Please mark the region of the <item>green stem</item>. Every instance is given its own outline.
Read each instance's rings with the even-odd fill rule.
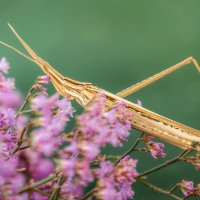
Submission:
[[[49,200],[57,200],[57,199],[59,195],[60,190],[62,186],[66,179],[63,175],[59,177],[59,179],[57,187],[56,186],[52,193]]]
[[[185,197],[181,199],[184,200],[188,199],[194,195],[190,195],[189,196],[185,196]]]
[[[23,129],[20,134],[19,138],[15,147],[13,150],[12,155],[14,155],[20,148],[23,142],[24,133],[25,134],[26,134],[30,126],[30,123],[28,123]]]
[[[60,172],[56,172],[56,173],[48,177],[37,182],[31,184],[27,186],[26,186],[19,191],[19,194],[23,193],[27,191],[32,190],[37,187],[50,181],[57,177]]]
[[[32,147],[29,145],[25,145],[27,146],[23,146],[18,149],[18,151],[19,151]]]
[[[179,200],[183,200],[181,198],[171,193],[170,192],[170,191],[164,189],[154,185],[150,183],[138,178],[137,180],[143,184],[147,187],[157,192],[159,192],[167,195],[174,198],[174,199]]]
[[[169,193],[173,193],[178,187],[177,183],[173,188],[170,189]]]
[[[135,148],[134,151],[143,152],[148,152],[150,151],[146,148]]]
[[[140,177],[144,176],[149,175],[149,174],[159,170],[172,164],[181,160],[179,159],[184,156],[184,155],[188,153],[188,150],[185,150],[182,152],[177,156],[167,161],[162,164],[148,170],[140,174],[138,177]]]
[[[87,200],[88,198],[89,197],[93,195],[96,191],[96,188],[94,188],[91,190],[78,200]]]
[[[49,193],[39,189],[35,188],[32,190],[35,192],[37,192],[46,196],[50,197],[50,194]],[[63,198],[58,197],[57,200],[63,200]]]
[[[36,79],[36,81],[29,91],[25,99],[25,100],[19,109],[17,114],[15,118],[17,119],[21,114],[21,113],[24,109],[28,103],[33,91],[35,90],[35,85],[37,81]]]
[[[136,147],[142,139],[142,138],[144,134],[143,132],[141,135],[136,141],[131,148],[120,157],[114,164],[115,165],[117,165],[120,161],[122,159],[134,151]]]
[[[35,112],[35,110],[34,110],[28,109],[30,110],[26,110],[19,112],[18,111],[18,115],[20,115],[28,113]]]
[[[50,194],[49,193],[39,189],[35,188],[34,187],[33,191],[44,195],[50,197]]]

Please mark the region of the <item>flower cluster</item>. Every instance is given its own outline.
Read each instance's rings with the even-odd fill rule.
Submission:
[[[190,163],[194,166],[196,170],[200,170],[200,146],[197,146],[196,149],[196,154],[194,155],[185,157],[184,160],[185,161],[188,163]]]
[[[24,120],[21,118],[16,119],[16,110],[19,106],[21,102],[21,97],[20,93],[15,90],[15,84],[13,78],[6,78],[5,76],[8,72],[9,64],[5,58],[0,59],[0,120],[0,199],[6,199],[10,200],[15,199],[18,193],[19,189],[23,187],[25,182],[25,178],[22,174],[18,173],[19,161],[19,157],[13,157],[12,154],[14,148],[17,142],[18,135],[21,131],[21,126]],[[22,200],[26,195],[25,194],[21,196]]]
[[[146,179],[147,173],[139,174],[136,168],[138,161],[130,156],[131,152],[138,151],[150,152],[153,158],[164,158],[166,154],[163,152],[164,144],[152,141],[153,136],[146,136],[142,135],[125,154],[116,156],[102,154],[102,149],[108,145],[114,148],[122,146],[127,140],[131,130],[131,120],[134,116],[124,101],[117,101],[111,107],[104,93],[98,93],[85,109],[83,113],[75,117],[75,126],[68,131],[68,123],[74,116],[74,111],[70,101],[66,98],[62,98],[56,93],[50,96],[47,92],[45,85],[50,82],[50,78],[46,75],[38,78],[22,104],[21,94],[15,89],[15,83],[13,78],[6,78],[9,68],[9,64],[5,58],[0,59],[0,199],[13,200],[22,200],[29,199],[33,200],[66,199],[72,200],[79,199],[90,199],[94,198],[102,200],[125,200],[133,198],[134,194],[132,187],[133,183],[137,180],[145,183],[144,174]],[[182,191],[185,196],[200,196],[200,185],[193,186],[192,182],[184,180],[175,187],[180,186]],[[187,154],[175,159],[179,159],[194,164],[196,169],[200,169],[200,151],[198,150],[195,156],[186,157]],[[140,140],[145,142],[146,148],[135,148]],[[142,102],[138,100],[138,105],[142,106]],[[87,194],[86,191],[92,187],[94,187]],[[166,162],[163,166],[167,166],[170,162]]]
[[[149,136],[144,136],[143,139],[147,146],[147,150],[150,151],[152,157],[156,159],[157,158],[161,157],[162,158],[163,158],[167,155],[164,152],[163,147],[164,149],[164,144],[162,143],[158,143],[151,140],[152,139],[155,137],[151,136],[147,135]]]
[[[183,180],[179,183],[179,187],[180,186],[183,193],[185,197],[192,196],[200,196],[200,187],[199,183],[195,188],[192,181],[189,181]]]
[[[156,159],[159,158],[163,158],[167,155],[164,152],[164,144],[162,143],[158,143],[151,140],[155,137],[149,135],[147,136],[143,136],[143,138],[142,138],[145,143],[146,143],[147,147],[145,150],[145,151],[149,151],[150,152],[152,157]],[[139,100],[137,100],[137,105],[142,107],[142,102]]]
[[[86,109],[85,113],[77,117],[77,126],[73,132],[73,136],[66,140],[71,144],[68,145],[60,151],[60,155],[62,155],[60,159],[60,167],[63,173],[66,177],[66,181],[63,185],[61,192],[65,198],[70,199],[76,198],[82,194],[85,187],[96,178],[98,179],[102,178],[94,172],[99,170],[92,168],[92,164],[99,154],[102,146],[103,148],[106,144],[110,144],[114,146],[120,146],[124,140],[128,137],[130,129],[131,128],[129,119],[132,115],[126,108],[124,103],[120,102],[113,106],[110,110],[106,112],[105,103],[106,99],[103,94],[99,94],[92,104]],[[134,178],[128,181],[129,177],[125,174],[120,175],[127,181],[127,188],[129,185],[129,190],[132,192],[131,185],[134,181],[137,174],[135,169],[136,165],[136,161],[130,158],[129,159],[130,163],[132,162],[129,167],[126,168],[128,174],[134,176]],[[115,166],[111,163],[107,161],[103,161],[106,163],[110,163],[112,165],[112,169],[117,171],[118,166],[119,165]],[[111,181],[110,183],[115,189],[115,183]],[[100,168],[102,171],[107,169],[102,169],[102,163],[100,163]],[[119,187],[119,192],[122,192],[123,189]],[[104,199],[107,200],[106,196]]]
[[[9,64],[6,59],[6,58],[2,57],[4,58],[0,59],[0,102],[1,108],[11,108],[15,109],[20,105],[22,101],[21,94],[15,90],[15,83],[14,78],[6,78],[5,76],[8,72],[9,68]]]
[[[21,103],[21,95],[15,90],[14,79],[6,78],[4,74],[8,72],[9,64],[4,57],[0,62],[0,69],[2,72],[0,75],[0,177],[0,199],[27,199],[29,195],[32,200],[37,199],[46,200],[44,199],[55,198],[59,190],[55,189],[60,187],[60,197],[67,199],[76,199],[84,195],[85,188],[91,183],[97,182],[94,195],[100,199],[111,199],[115,196],[118,200],[131,198],[134,194],[131,187],[138,175],[136,168],[137,161],[128,156],[125,157],[116,164],[106,160],[106,155],[100,156],[101,148],[108,144],[115,147],[123,145],[129,135],[131,127],[130,118],[134,116],[127,110],[125,102],[119,102],[113,105],[110,110],[106,110],[106,99],[104,95],[100,93],[86,109],[84,113],[76,117],[76,125],[70,134],[64,134],[67,123],[73,116],[73,109],[71,103],[65,98],[60,98],[58,94],[48,95],[44,84],[48,84],[50,80],[48,76],[43,76],[38,79],[26,99],[25,102],[17,113],[17,110]],[[106,194],[111,188],[114,195]],[[31,186],[31,184],[39,181],[37,186]],[[7,101],[3,100],[6,95],[10,97]],[[111,171],[107,175],[107,165]],[[29,194],[25,191],[32,190]],[[35,90],[37,92],[31,93]]]
[[[134,194],[131,187],[132,183],[136,181],[136,177],[139,175],[135,168],[136,168],[137,161],[132,159],[128,156],[126,156],[118,163],[114,166],[111,162],[107,161],[102,161],[100,164],[100,168],[96,170],[96,172],[98,180],[97,185],[97,189],[96,198],[104,200],[115,199],[119,200],[132,198]]]
[[[53,96],[49,97],[48,96],[44,94],[41,94],[32,99],[32,104],[31,106],[33,110],[37,112],[38,111],[40,112],[39,116],[37,119],[37,124],[39,127],[32,132],[32,146],[38,151],[42,153],[46,156],[50,156],[57,151],[62,142],[63,142],[61,138],[57,137],[64,131],[66,125],[69,120],[69,117],[72,117],[72,107],[70,103],[66,98],[60,99],[58,94],[54,94]]]

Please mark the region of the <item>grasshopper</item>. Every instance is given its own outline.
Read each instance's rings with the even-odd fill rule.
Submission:
[[[197,62],[194,58],[190,57],[159,73],[136,84],[123,90],[116,94],[113,94],[107,91],[95,86],[91,83],[77,81],[67,77],[65,77],[56,70],[47,62],[38,56],[30,47],[19,35],[10,24],[8,24],[12,31],[16,36],[27,51],[31,57],[24,54],[15,48],[1,41],[0,44],[4,45],[12,49],[23,56],[36,64],[42,69],[44,73],[48,75],[57,92],[61,95],[67,97],[71,100],[75,100],[83,107],[87,106],[96,95],[96,94],[100,92],[104,93],[107,100],[106,102],[106,106],[108,109],[115,103],[122,100],[126,102],[128,109],[133,112],[134,116],[131,120],[132,128],[151,135],[171,144],[184,149],[191,150],[195,148],[193,143],[200,143],[200,131],[187,126],[167,118],[124,99],[123,98],[158,80],[172,72],[180,68],[189,63],[193,63],[200,73],[200,67]]]

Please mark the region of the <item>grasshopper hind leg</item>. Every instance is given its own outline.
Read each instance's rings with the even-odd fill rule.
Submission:
[[[186,65],[192,62],[200,73],[200,67],[196,60],[192,57],[189,57],[184,60],[172,66],[165,70],[161,71],[161,72],[142,81],[123,90],[117,93],[116,95],[122,98],[123,98],[129,95],[134,93],[139,90],[164,77],[180,68],[181,68]]]

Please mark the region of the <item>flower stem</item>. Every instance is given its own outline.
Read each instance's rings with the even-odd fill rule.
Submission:
[[[96,191],[96,188],[94,188],[91,190],[78,200],[87,200],[88,198],[89,197],[93,195]]]
[[[167,161],[162,164],[148,170],[142,173],[137,177],[140,177],[145,176],[150,174],[161,169],[170,165],[181,160],[180,158],[187,154],[189,151],[187,150],[182,151],[178,156],[177,156]]]
[[[18,111],[18,115],[20,115],[28,113],[35,112],[34,110],[28,109],[30,110],[26,110],[19,112]]]
[[[170,189],[169,193],[173,193],[178,187],[177,183],[173,188]]]
[[[59,179],[57,187],[56,186],[52,193],[49,200],[57,200],[57,199],[59,195],[60,190],[62,186],[66,179],[63,175],[59,177]]]
[[[56,173],[48,177],[37,182],[35,182],[27,186],[26,186],[19,191],[19,194],[23,193],[27,191],[32,190],[37,187],[50,181],[57,177],[60,172],[56,172]]]
[[[137,180],[143,184],[147,187],[157,192],[159,192],[167,195],[177,200],[182,200],[182,198],[178,197],[178,196],[173,194],[169,191],[154,185],[139,178]]]
[[[25,100],[19,109],[17,114],[15,118],[17,119],[21,114],[24,109],[28,103],[33,91],[36,89],[35,85],[37,81],[37,79],[34,84],[29,91],[25,99]]]
[[[142,139],[142,138],[144,134],[143,132],[141,135],[136,141],[131,148],[120,157],[114,164],[115,165],[117,165],[120,161],[122,159],[126,156],[128,155],[135,150],[136,147]]]
[[[35,188],[32,190],[35,192],[37,192],[46,196],[50,197],[50,194],[49,193],[39,189]],[[58,197],[57,200],[64,200],[62,198]]]
[[[21,132],[16,145],[14,149],[13,150],[12,155],[14,155],[20,148],[23,142],[23,138],[24,134],[26,134],[30,126],[30,123],[28,123],[23,129]]]

